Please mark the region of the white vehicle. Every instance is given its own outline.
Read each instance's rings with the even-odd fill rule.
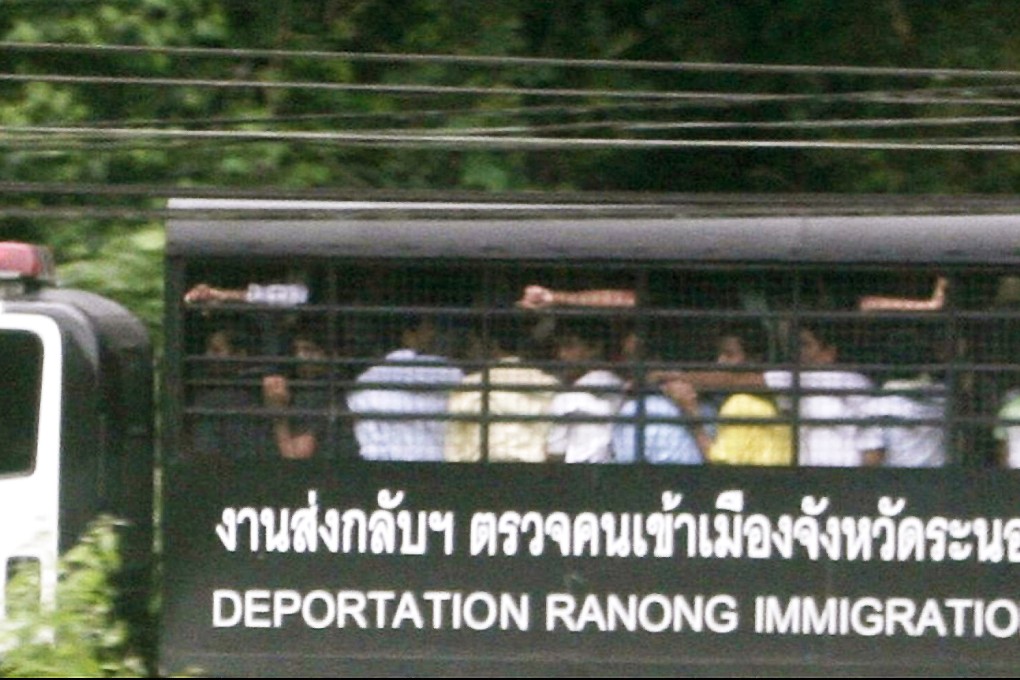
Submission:
[[[36,568],[40,576],[40,605],[54,606],[58,556],[76,542],[90,521],[104,512],[127,520],[123,536],[127,564],[125,596],[142,598],[149,591],[148,570],[151,560],[152,512],[152,413],[151,356],[147,331],[136,318],[119,305],[91,293],[57,287],[52,261],[47,250],[23,243],[2,242],[0,250],[0,458],[0,620],[7,618],[8,583],[17,569]]]

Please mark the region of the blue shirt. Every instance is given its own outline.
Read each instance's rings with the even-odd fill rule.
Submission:
[[[387,354],[385,363],[372,367],[358,377],[359,384],[378,383],[376,387],[365,387],[349,392],[347,399],[350,412],[361,417],[355,421],[354,430],[363,458],[372,460],[443,461],[446,421],[422,419],[419,414],[446,413],[450,391],[436,388],[458,386],[464,377],[461,370],[448,364],[441,356],[421,355],[407,348]],[[406,419],[373,419],[365,417],[373,413],[404,414]],[[415,389],[416,385],[434,389]]]
[[[695,438],[686,426],[673,423],[648,423],[643,426],[644,442],[644,461],[655,464],[699,464],[704,461]],[[615,463],[632,463],[637,461],[637,423],[618,423],[613,426],[612,440]],[[644,396],[644,413],[646,417],[680,418],[684,415],[673,401],[662,395]],[[625,403],[618,414],[622,417],[635,417],[638,411],[638,401],[633,399]],[[711,417],[714,411],[707,405],[701,405],[702,416]]]

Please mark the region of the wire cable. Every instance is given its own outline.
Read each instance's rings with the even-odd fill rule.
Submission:
[[[875,129],[967,126],[1011,125],[1020,122],[1020,116],[958,116],[926,119],[922,118],[847,119],[784,121],[694,121],[672,122],[644,121],[599,121],[542,125],[526,125],[496,126],[363,129],[358,133],[379,135],[418,134],[443,135],[507,135],[512,134],[601,130],[614,131],[728,130],[784,130],[803,131],[847,129]],[[51,135],[27,135],[1,143],[9,148],[41,143],[44,148],[60,148],[44,146]],[[81,129],[100,131],[110,129],[110,122],[101,126],[87,125]],[[980,141],[983,137],[974,137],[969,141]],[[118,141],[110,141],[110,145],[117,145]]]
[[[688,91],[668,91],[595,89],[453,86],[409,84],[370,84],[291,81],[229,80],[151,77],[96,76],[0,73],[0,82],[32,83],[37,82],[78,85],[170,87],[191,87],[221,89],[300,89],[342,92],[365,92],[382,94],[430,96],[471,95],[504,96],[528,96],[558,98],[589,98],[681,101],[696,106],[726,106],[770,103],[813,102],[819,103],[852,102],[875,104],[920,105],[946,104],[978,106],[1019,106],[1020,98],[975,98],[973,88],[947,91],[933,90],[913,90],[897,93],[885,90],[842,93],[784,94]],[[966,96],[947,96],[951,94]]]
[[[438,189],[426,192],[362,189],[357,191],[332,189],[316,192],[314,200],[334,202],[419,203],[511,203],[519,205],[570,204],[584,205],[585,214],[593,216],[696,217],[745,216],[924,214],[1020,214],[1020,201],[1011,194],[995,195],[779,194],[681,194],[580,192],[556,193],[528,192],[508,194],[494,194]],[[171,217],[223,219],[241,219],[253,217],[251,211],[242,209],[169,208],[164,204],[157,206],[109,206],[109,194],[115,194],[119,187],[103,185],[103,205],[56,205],[0,206],[0,218],[29,220],[36,224],[52,220],[46,227],[58,228],[73,219],[164,221]],[[236,200],[253,200],[271,198],[307,200],[309,192],[291,192],[286,196],[270,187],[227,188],[189,187],[186,192],[179,187],[166,186],[157,196],[157,187],[149,187],[150,197],[222,198]],[[304,218],[330,217],[336,210],[323,205],[321,209],[301,211]],[[281,207],[274,211],[259,211],[259,218],[293,216],[293,212]]]
[[[971,125],[1006,125],[1020,122],[1020,116],[971,116],[969,117],[917,118],[850,119],[782,121],[684,121],[680,122],[602,121],[540,125],[491,126],[447,128],[400,128],[361,130],[378,134],[419,133],[472,135],[578,131],[585,130],[648,131],[691,130],[818,130],[867,128],[872,129],[964,126]]]
[[[189,78],[145,77],[66,75],[0,73],[0,82],[39,82],[65,84],[81,84],[114,86],[135,85],[153,87],[188,87],[234,89],[295,89],[423,95],[483,95],[649,99],[678,99],[694,101],[759,102],[789,100],[790,95],[662,91],[552,88],[449,86],[436,85],[335,83],[319,81],[276,81],[197,79]],[[793,98],[801,98],[805,95],[794,95]]]
[[[902,78],[931,78],[1020,79],[1020,71],[976,69],[878,67],[839,65],[795,65],[707,62],[689,62],[494,56],[479,56],[413,53],[398,54],[369,52],[225,48],[173,47],[40,43],[1,41],[0,50],[89,54],[147,54],[198,57],[264,59],[312,59],[388,63],[413,63],[492,67],[508,66],[519,67],[550,67],[706,73],[871,76]]]
[[[0,134],[58,135],[84,139],[124,138],[143,139],[198,139],[335,143],[350,146],[405,148],[430,148],[441,147],[448,150],[485,149],[521,150],[608,149],[678,149],[703,148],[759,150],[766,149],[810,149],[1014,152],[1020,149],[1016,144],[938,143],[923,141],[846,140],[781,140],[761,139],[739,140],[673,139],[615,139],[464,135],[410,134],[370,134],[338,132],[242,131],[169,130],[165,129],[52,127],[40,126],[0,126]]]

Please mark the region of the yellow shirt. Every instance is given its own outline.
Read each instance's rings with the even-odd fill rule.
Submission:
[[[488,460],[496,462],[545,462],[545,444],[551,423],[539,421],[502,422],[488,424]],[[547,414],[555,392],[542,390],[520,391],[490,389],[488,410],[491,415],[508,416],[518,415],[535,416]],[[466,420],[456,421],[452,420],[447,423],[445,442],[445,460],[453,462],[473,462],[481,459],[481,427],[477,421]],[[501,385],[554,386],[560,384],[556,378],[538,369],[511,365],[520,361],[512,358],[503,360],[489,371],[489,384],[493,389]],[[449,401],[449,413],[479,415],[482,411],[482,390],[454,390]],[[465,377],[463,385],[482,384],[482,373],[476,373]]]
[[[774,425],[759,423],[746,425],[720,422],[717,429],[717,435],[709,451],[709,462],[717,464],[748,465],[790,465],[793,459],[792,432],[790,426],[779,424]],[[777,418],[779,413],[772,400],[765,396],[749,394],[734,394],[725,401],[719,412],[719,418]]]

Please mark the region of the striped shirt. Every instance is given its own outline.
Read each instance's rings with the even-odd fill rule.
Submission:
[[[910,394],[892,394],[873,397],[865,406],[864,415],[881,423],[863,429],[859,445],[862,450],[884,450],[883,467],[935,467],[944,465],[946,461],[945,430],[941,422],[911,424],[910,421],[928,420],[940,421],[944,418],[946,409],[945,390],[943,386],[925,379],[890,381],[883,385],[883,390],[912,390]]]
[[[444,454],[445,420],[420,419],[421,414],[446,413],[449,396],[448,388],[461,382],[464,374],[460,369],[450,365],[441,357],[417,354],[414,350],[404,349],[387,354],[384,364],[372,367],[358,377],[356,382],[366,384],[365,388],[352,391],[346,399],[351,413],[361,417],[355,421],[354,430],[362,457],[371,460],[442,461]],[[408,419],[372,419],[363,417],[372,414],[408,415]],[[411,361],[422,365],[408,365]]]

